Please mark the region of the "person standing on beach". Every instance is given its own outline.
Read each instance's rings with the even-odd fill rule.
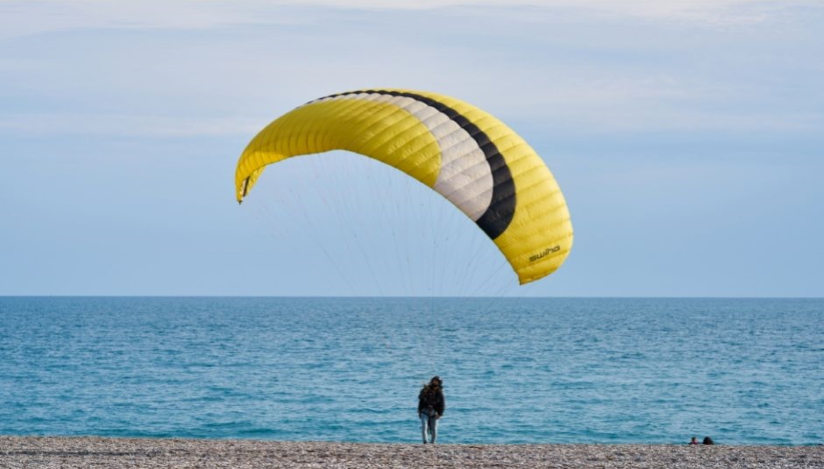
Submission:
[[[441,418],[445,409],[445,400],[442,389],[442,382],[439,376],[434,376],[422,389],[419,394],[418,414],[421,421],[421,427],[423,443],[426,444],[428,435],[431,445],[435,443],[437,435],[437,420]]]

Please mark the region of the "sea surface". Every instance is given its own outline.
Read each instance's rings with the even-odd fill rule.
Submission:
[[[799,445],[824,444],[824,299],[555,299],[365,298],[200,298],[0,297],[0,435],[90,435],[143,437],[230,438],[372,442],[419,442],[416,398],[422,383],[437,374],[443,378],[448,409],[440,423],[440,443],[686,443],[691,436],[711,436],[717,443]]]

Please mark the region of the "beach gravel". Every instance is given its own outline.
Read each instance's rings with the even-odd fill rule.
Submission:
[[[729,446],[649,445],[645,444],[609,445],[548,444],[544,445],[438,445],[255,441],[250,440],[135,439],[90,437],[0,437],[0,469],[141,468],[233,468],[426,468],[691,468],[824,468],[824,446]]]

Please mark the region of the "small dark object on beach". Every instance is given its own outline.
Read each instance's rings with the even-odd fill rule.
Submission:
[[[714,442],[711,437],[707,436],[703,439],[703,444],[706,445],[714,445]]]

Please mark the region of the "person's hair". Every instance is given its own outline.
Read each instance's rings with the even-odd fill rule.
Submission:
[[[421,390],[420,394],[421,396],[426,395],[436,390],[442,386],[442,382],[439,376],[434,376],[428,383],[424,383]],[[435,387],[435,381],[439,384]]]
[[[714,443],[711,437],[707,436],[703,439],[703,444],[706,445],[713,445]]]

